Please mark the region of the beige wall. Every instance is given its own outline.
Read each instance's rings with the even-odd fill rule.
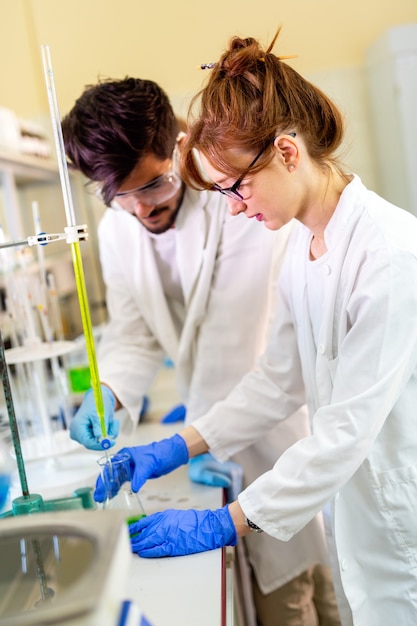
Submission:
[[[61,114],[67,112],[86,84],[95,83],[100,76],[119,78],[128,74],[156,80],[166,89],[178,113],[185,114],[189,98],[201,85],[205,74],[196,68],[200,63],[215,60],[233,34],[252,35],[268,43],[280,23],[283,28],[275,53],[298,55],[289,63],[327,90],[345,111],[349,126],[347,144],[352,146],[346,160],[372,186],[377,186],[372,157],[372,139],[369,135],[367,104],[363,65],[366,48],[390,26],[417,21],[417,0],[352,0],[348,3],[338,3],[333,0],[300,0],[292,2],[241,0],[214,0],[210,2],[159,0],[13,0],[0,0],[0,105],[14,110],[18,116],[48,121],[48,108],[39,45],[47,43],[50,47]]]

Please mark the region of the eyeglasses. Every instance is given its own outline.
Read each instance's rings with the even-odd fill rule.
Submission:
[[[136,189],[115,194],[115,201],[124,209],[133,212],[137,203],[148,205],[158,205],[172,198],[179,190],[181,186],[181,180],[174,170],[170,169],[168,172],[154,179],[145,185]]]
[[[148,205],[158,205],[172,198],[181,188],[182,182],[176,170],[177,162],[178,158],[176,147],[173,154],[171,167],[166,173],[157,177],[141,187],[123,192],[116,193],[114,199],[116,202],[115,209],[119,204],[121,209],[134,213],[137,203]]]
[[[255,157],[240,177],[236,181],[232,186],[227,188],[223,188],[216,183],[213,184],[212,189],[213,191],[217,191],[230,198],[234,200],[240,201],[244,201],[242,194],[238,190],[244,179],[247,175],[250,170],[256,163],[270,145],[274,143],[276,136],[268,141],[262,149]],[[292,137],[296,137],[296,133],[292,132],[293,133],[289,133]]]

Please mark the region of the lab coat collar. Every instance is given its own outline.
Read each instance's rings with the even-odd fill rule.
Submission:
[[[333,214],[327,225],[324,233],[326,245],[329,251],[340,245],[340,241],[343,240],[347,225],[352,218],[364,205],[364,194],[366,190],[359,177],[354,175],[352,180],[344,189],[340,197],[339,201]]]

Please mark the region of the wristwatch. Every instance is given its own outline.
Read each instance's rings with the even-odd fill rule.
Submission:
[[[264,531],[260,528],[248,518],[245,518],[245,525],[251,529],[251,531],[258,533],[262,533]]]

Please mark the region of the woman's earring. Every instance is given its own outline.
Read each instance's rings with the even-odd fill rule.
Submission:
[[[290,172],[294,171],[295,167],[294,164],[290,164],[288,167],[288,169]]]

